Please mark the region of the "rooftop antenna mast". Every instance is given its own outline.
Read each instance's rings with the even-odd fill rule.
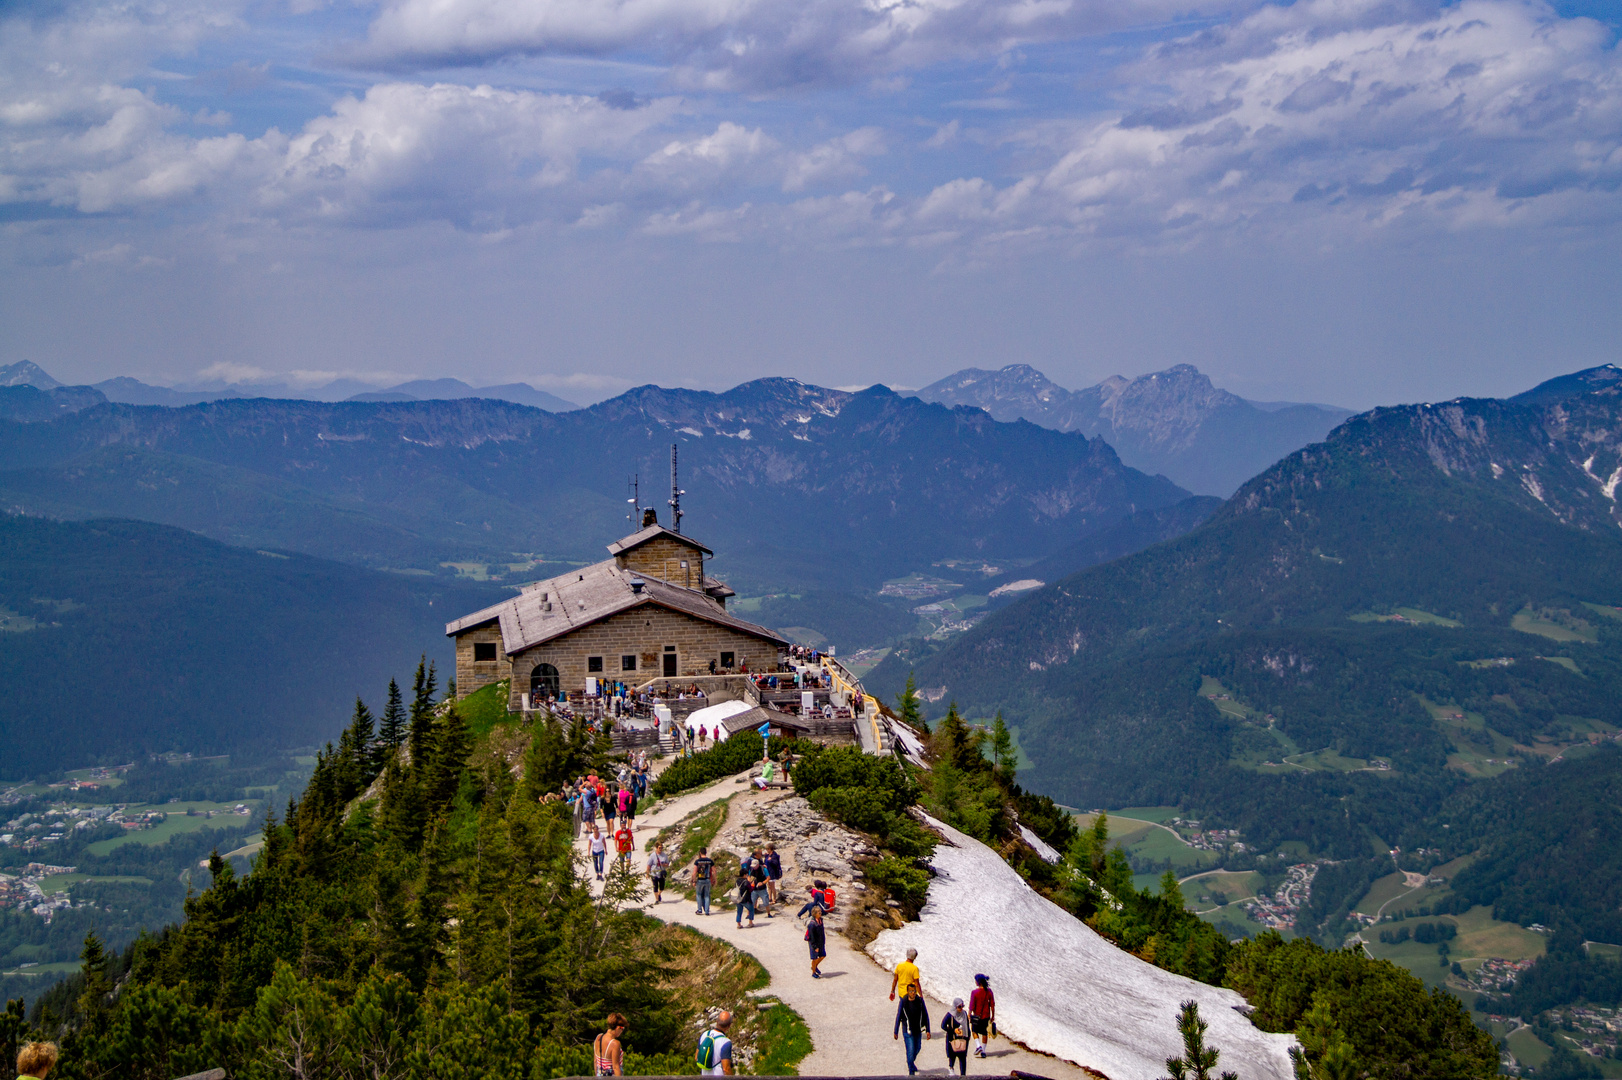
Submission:
[[[671,452],[671,496],[669,503],[672,513],[672,530],[679,534],[681,530],[681,520],[683,515],[680,505],[680,496],[685,493],[679,488],[678,477],[678,445],[673,442]]]
[[[634,474],[627,484],[632,493],[632,497],[626,501],[632,506],[632,510],[628,516],[634,531],[640,528],[642,513],[639,502],[639,474]]]

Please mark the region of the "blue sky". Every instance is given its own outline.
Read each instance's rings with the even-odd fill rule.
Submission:
[[[1615,360],[1622,335],[1622,82],[1616,1],[1301,0],[1293,4],[1131,0],[60,0],[0,7],[0,362],[29,358],[69,381],[129,374],[162,382],[456,376],[478,384],[523,380],[587,401],[644,381],[718,387],[769,374],[835,385],[921,385],[960,367],[1029,362],[1071,387],[1189,362],[1248,397],[1369,404],[1515,391],[1561,371]]]

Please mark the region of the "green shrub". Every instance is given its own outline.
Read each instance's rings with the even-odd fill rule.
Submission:
[[[881,887],[910,914],[915,914],[925,903],[930,878],[928,872],[907,861],[887,856],[868,865],[865,869],[867,880]]]
[[[884,793],[872,789],[859,787],[823,787],[812,792],[808,800],[819,813],[857,829],[881,837],[887,837],[895,825],[896,815],[889,807]]]
[[[733,735],[710,749],[676,761],[660,775],[651,788],[653,796],[661,798],[702,786],[713,781],[742,771],[762,759],[762,737],[756,732],[750,731]],[[772,739],[769,749],[775,753],[782,749],[782,740]]]

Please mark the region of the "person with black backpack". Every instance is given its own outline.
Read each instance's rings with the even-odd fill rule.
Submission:
[[[805,933],[805,939],[809,945],[812,978],[820,979],[819,965],[826,957],[826,930],[823,923],[821,910],[819,906],[813,911]]]
[[[744,913],[748,913],[748,928],[753,928],[755,910],[753,902],[754,890],[754,881],[746,865],[740,868],[735,884],[737,892],[736,923],[739,928],[744,928]]]

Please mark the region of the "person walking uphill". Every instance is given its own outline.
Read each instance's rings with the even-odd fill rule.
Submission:
[[[646,871],[651,881],[654,896],[653,904],[662,904],[662,895],[672,858],[664,851],[664,845],[661,841],[655,843],[654,851],[648,856]]]
[[[949,1072],[954,1062],[958,1065],[960,1076],[965,1075],[970,1037],[970,1018],[964,1006],[963,998],[955,998],[951,1009],[944,1014],[941,1025],[946,1044]]]
[[[907,986],[904,995],[898,1005],[893,1034],[893,1038],[903,1038],[909,1075],[918,1073],[916,1061],[923,1040],[933,1038],[926,1006],[915,981]]]
[[[589,848],[593,860],[596,880],[604,880],[604,862],[606,857],[607,847],[606,842],[597,826],[593,823],[589,843]]]

